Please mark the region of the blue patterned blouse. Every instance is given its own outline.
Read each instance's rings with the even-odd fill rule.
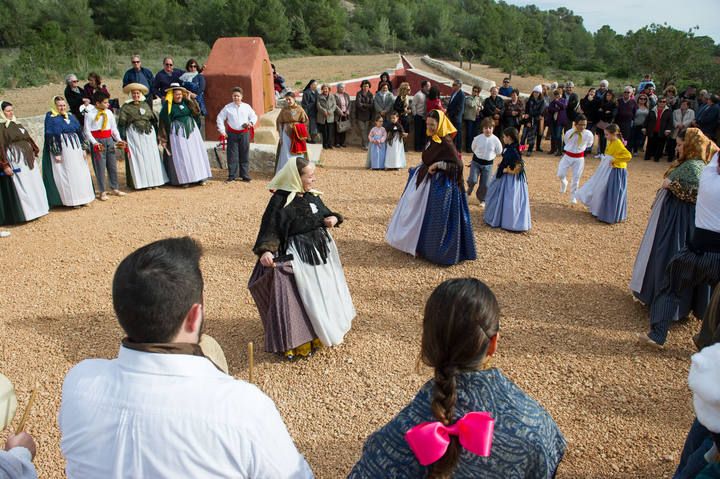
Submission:
[[[485,411],[491,413],[495,421],[492,449],[490,457],[483,458],[461,448],[460,460],[453,474],[453,478],[491,478],[495,479],[534,478],[553,478],[564,453],[566,443],[557,425],[547,411],[520,389],[496,368],[459,374],[457,382],[456,420],[471,411]],[[405,432],[423,422],[436,420],[430,408],[433,383],[432,379],[424,385],[412,402],[388,423],[369,437],[364,446],[362,456],[349,475],[349,479],[408,478],[425,478],[429,469],[419,464],[404,438]]]

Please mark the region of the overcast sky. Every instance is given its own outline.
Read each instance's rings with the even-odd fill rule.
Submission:
[[[629,30],[636,30],[652,23],[666,24],[680,30],[686,30],[694,26],[699,26],[696,36],[710,36],[716,43],[720,43],[720,0],[687,0],[683,1],[673,0],[557,0],[505,0],[508,4],[521,5],[528,5],[533,4],[543,10],[555,9],[564,6],[583,18],[585,28],[593,33],[606,24],[620,34],[625,34]]]

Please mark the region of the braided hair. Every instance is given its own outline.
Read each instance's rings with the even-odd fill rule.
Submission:
[[[478,369],[483,363],[492,338],[497,334],[499,327],[499,306],[494,295],[487,285],[474,278],[447,279],[435,289],[426,303],[424,314],[421,359],[424,364],[434,368],[434,384],[431,408],[436,419],[446,425],[451,425],[455,420],[455,406],[457,399],[457,376],[461,371]],[[458,462],[460,454],[460,446],[457,437],[453,436],[446,453],[441,459],[432,465],[428,478],[445,478],[450,477]]]

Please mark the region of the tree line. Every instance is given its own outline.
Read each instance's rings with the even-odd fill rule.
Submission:
[[[402,51],[424,53],[440,57],[486,63],[512,73],[542,74],[548,68],[576,71],[599,72],[623,78],[638,78],[645,73],[652,73],[661,86],[669,81],[678,84],[695,83],[716,90],[720,88],[720,48],[711,38],[665,25],[650,25],[633,32],[619,33],[606,26],[593,34],[584,28],[581,18],[565,8],[542,10],[534,6],[520,7],[493,0],[355,0],[318,0],[311,2],[295,0],[0,0],[0,48],[19,48],[20,53],[1,80],[7,80],[11,74],[18,86],[43,83],[71,67],[78,68],[84,65],[102,70],[108,58],[122,48],[140,49],[149,41],[182,46],[200,42],[207,48],[220,36],[261,36],[272,54],[292,54],[369,53],[381,51]]]

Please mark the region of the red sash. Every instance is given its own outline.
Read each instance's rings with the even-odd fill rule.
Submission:
[[[564,154],[570,157],[575,158],[584,158],[585,154],[584,152],[585,151],[576,153],[567,151],[568,150],[564,150]]]
[[[104,139],[111,138],[112,136],[112,131],[110,130],[95,130],[90,132],[95,139]]]
[[[302,154],[307,152],[307,148],[306,141],[309,137],[306,125],[303,123],[295,123],[293,126],[290,149],[291,153],[296,154]]]
[[[254,141],[254,127],[252,126],[248,128],[241,130],[237,130],[233,129],[229,124],[227,125],[226,126],[226,130],[231,133],[238,134],[246,133],[250,133],[250,142]]]

